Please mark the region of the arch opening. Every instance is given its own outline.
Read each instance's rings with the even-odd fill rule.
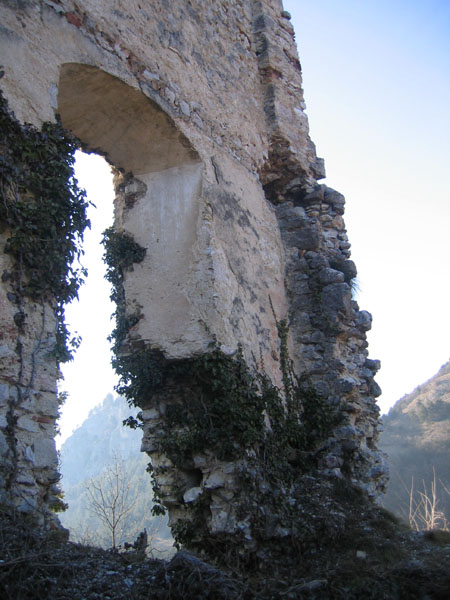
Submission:
[[[59,366],[64,377],[58,386],[60,393],[66,393],[67,397],[60,411],[59,428],[60,435],[55,439],[59,447],[85,419],[91,409],[113,390],[117,380],[111,366],[111,354],[110,345],[107,339],[111,332],[111,316],[115,310],[110,299],[110,287],[105,278],[106,269],[103,261],[102,232],[113,223],[113,205],[114,193],[111,168],[101,156],[76,151],[74,173],[80,187],[85,190],[89,203],[87,214],[92,226],[84,233],[83,248],[84,254],[82,262],[87,271],[87,276],[78,293],[78,299],[65,307],[65,319],[72,334],[81,337],[81,343],[72,360]]]
[[[86,151],[103,155],[112,166],[115,173],[114,231],[128,233],[146,251],[144,260],[124,274],[125,310],[130,313],[139,312],[139,322],[133,327],[132,338],[134,342],[162,351],[169,358],[183,357],[204,346],[205,332],[196,313],[195,299],[199,285],[195,279],[195,265],[201,244],[198,239],[203,170],[199,156],[171,119],[157,105],[138,90],[129,86],[117,78],[95,67],[70,63],[61,66],[58,96],[58,110],[63,126],[78,137]],[[89,346],[89,339],[84,337],[84,344]]]
[[[139,322],[133,332],[134,337],[174,358],[182,357],[204,347],[205,332],[199,322],[195,300],[199,288],[193,266],[199,253],[198,230],[202,189],[203,168],[198,154],[168,115],[143,93],[96,67],[71,63],[62,65],[58,97],[58,108],[63,126],[73,132],[89,150],[104,155],[117,170],[115,180],[114,229],[130,234],[139,245],[146,249],[145,259],[126,274],[125,281],[127,308],[132,312],[139,312]]]

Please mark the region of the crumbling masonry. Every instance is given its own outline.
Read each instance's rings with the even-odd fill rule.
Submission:
[[[177,540],[207,551],[211,540],[238,540],[240,551],[291,535],[307,478],[348,479],[375,497],[386,483],[386,464],[377,449],[379,388],[372,378],[380,364],[367,358],[366,334],[372,319],[352,298],[352,282],[356,274],[344,226],[344,196],[317,181],[324,177],[324,167],[310,139],[293,28],[280,0],[127,0],[75,2],[71,0],[5,0],[0,5],[0,89],[19,123],[31,123],[37,130],[60,115],[62,125],[79,139],[85,148],[102,153],[116,170],[115,222],[109,236],[110,272],[118,300],[115,352],[124,394],[142,409],[143,449],[151,458],[157,501],[168,509]],[[57,375],[58,310],[51,294],[26,293],[30,275],[22,275],[10,243],[14,230],[10,216],[20,201],[38,211],[46,203],[22,185],[14,187],[11,172],[20,177],[22,163],[1,171],[3,206],[11,207],[0,223],[0,322],[0,491],[2,499],[35,516],[47,527],[54,526],[58,487],[57,456],[53,437],[58,414]],[[3,130],[0,148],[6,157],[8,141]]]

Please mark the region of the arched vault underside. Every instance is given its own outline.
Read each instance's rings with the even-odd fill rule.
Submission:
[[[107,156],[108,160],[119,169],[126,173],[131,172],[137,177],[150,173],[201,162],[199,156],[193,149],[189,141],[176,127],[174,123],[159,106],[148,98],[138,89],[134,89],[119,79],[93,66],[72,63],[62,65],[58,90],[58,110],[64,126],[70,130],[92,150],[98,149]]]

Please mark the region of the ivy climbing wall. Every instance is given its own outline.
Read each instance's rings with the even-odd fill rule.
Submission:
[[[104,154],[115,172],[115,223],[105,234],[105,253],[116,306],[113,363],[120,377],[119,392],[142,412],[128,424],[143,430],[142,450],[150,455],[157,511],[168,510],[176,542],[219,557],[229,552],[257,552],[302,530],[315,532],[299,506],[312,488],[328,494],[334,481],[348,481],[375,498],[385,485],[387,470],[383,455],[377,449],[379,388],[372,378],[380,364],[368,358],[365,334],[372,319],[352,298],[352,282],[356,274],[344,225],[344,196],[317,182],[324,177],[324,166],[309,138],[299,63],[290,18],[279,0],[97,2],[88,0],[82,6],[70,0],[2,2],[0,39],[2,107],[0,150],[1,201],[0,220],[1,256],[0,487],[3,500],[35,515],[45,527],[57,527],[58,489],[57,458],[53,439],[58,412],[57,368],[77,344],[65,327],[63,305],[74,297],[83,274],[70,264],[79,251],[86,220],[83,193],[70,181],[73,152],[77,145]]]

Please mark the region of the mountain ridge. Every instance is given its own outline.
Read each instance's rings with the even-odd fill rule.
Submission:
[[[388,454],[391,475],[384,501],[384,505],[398,515],[404,518],[408,517],[410,494],[413,490],[413,497],[419,500],[422,492],[431,498],[433,485],[435,485],[439,509],[445,513],[446,517],[450,520],[450,495],[445,490],[450,490],[450,360],[438,370],[435,375],[399,400],[383,418],[384,431],[380,434],[380,448]]]
[[[150,459],[146,454],[140,452],[141,432],[124,426],[123,421],[131,414],[135,417],[137,410],[129,407],[124,398],[108,394],[101,404],[92,409],[85,420],[61,446],[61,460],[62,486],[64,496],[64,502],[68,504],[68,509],[60,515],[61,523],[70,531],[71,539],[107,548],[111,545],[110,536],[96,516],[92,512],[87,490],[93,480],[98,482],[105,476],[106,470],[116,463],[122,464],[125,476],[125,484],[129,486],[136,500],[133,509],[121,527],[120,543],[126,542],[131,543],[144,528],[147,530],[152,548],[160,553],[167,553],[173,542],[166,518],[152,517],[153,495],[151,479],[146,469]]]

